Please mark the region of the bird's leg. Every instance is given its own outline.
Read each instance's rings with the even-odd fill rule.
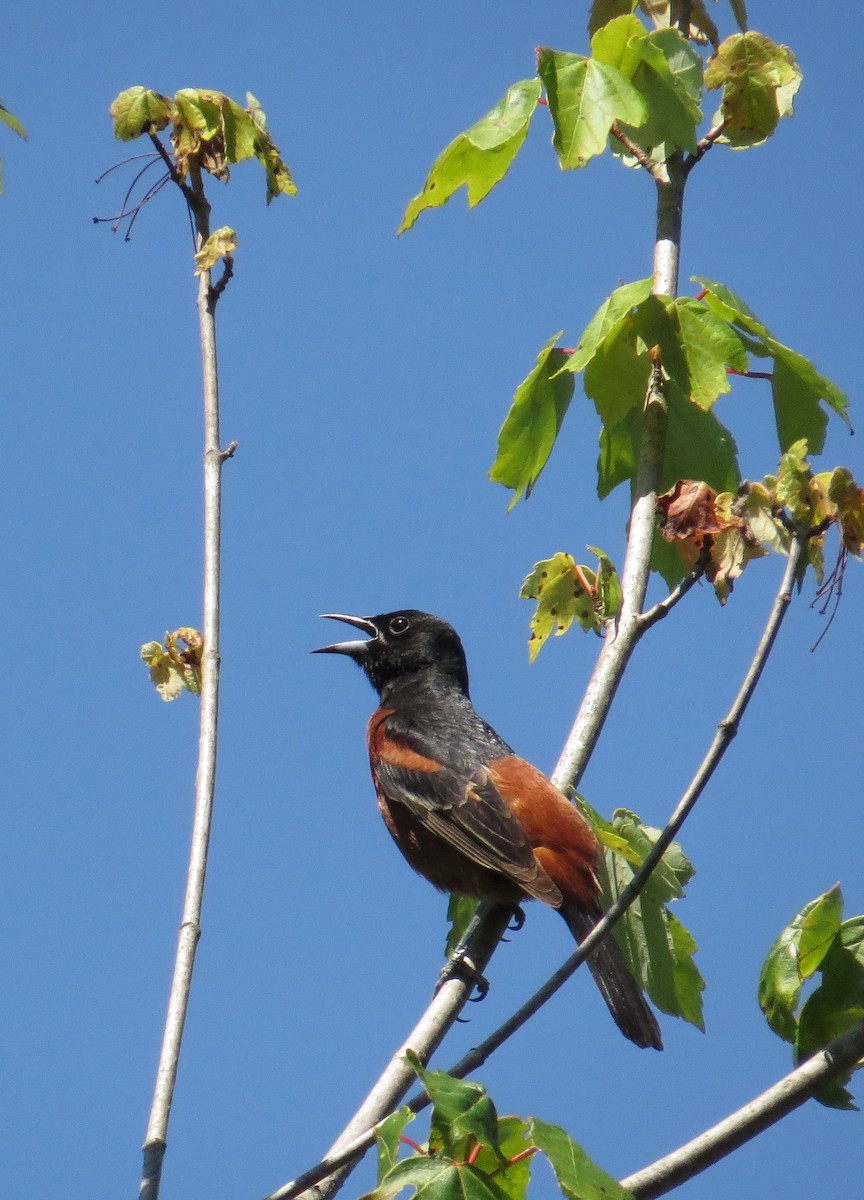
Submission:
[[[472,995],[470,999],[475,1002],[483,1000],[488,992],[489,986],[488,980],[478,971],[469,957],[465,954],[458,955],[454,952],[440,971],[435,990],[436,995],[443,985],[452,979],[459,979],[471,984],[476,990],[476,995]]]
[[[478,1001],[484,999],[489,989],[489,984],[485,977],[479,972],[467,953],[468,946],[479,924],[492,911],[501,907],[500,903],[495,901],[481,901],[474,915],[465,930],[458,944],[440,972],[435,991],[437,992],[449,979],[458,978],[473,983],[478,993],[471,1000]],[[514,930],[521,928],[525,918],[521,908],[515,905],[512,910],[512,925],[508,926]]]

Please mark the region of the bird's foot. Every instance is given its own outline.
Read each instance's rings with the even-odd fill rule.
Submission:
[[[487,980],[477,969],[469,958],[463,953],[456,952],[447,962],[441,970],[435,990],[436,996],[443,985],[452,979],[458,979],[471,984],[476,990],[476,995],[471,996],[471,1001],[478,1002],[484,999],[489,989],[489,984]]]
[[[508,931],[517,932],[524,926],[526,918],[523,908],[518,905],[514,907],[510,922],[507,927]]]

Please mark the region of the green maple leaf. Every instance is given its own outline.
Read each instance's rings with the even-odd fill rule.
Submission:
[[[848,425],[848,398],[842,390],[818,371],[812,362],[774,337],[767,327],[737,295],[724,285],[703,277],[693,276],[705,291],[704,303],[733,327],[750,353],[774,360],[771,384],[776,426],[781,450],[786,450],[795,442],[805,438],[812,453],[819,453],[823,450],[827,417],[821,406],[823,402]]]
[[[515,493],[507,509],[512,509],[522,495],[529,496],[550,455],[573,395],[574,387],[573,376],[561,371],[567,360],[567,354],[554,346],[560,336],[560,331],[544,345],[531,372],[517,389],[510,409],[499,433],[495,460],[489,472],[490,479],[512,489]]]
[[[398,230],[399,234],[411,228],[422,211],[444,205],[460,187],[466,187],[469,207],[474,207],[504,178],[527,135],[541,91],[541,83],[537,78],[518,82],[510,87],[500,102],[487,114],[449,144],[433,163],[422,191],[409,202]]]
[[[629,80],[617,69],[599,60],[543,47],[538,50],[538,71],[546,89],[548,105],[554,124],[553,144],[557,152],[561,167],[566,170],[584,167],[590,159],[604,151],[613,122],[619,121],[632,125],[640,125],[647,118],[647,108],[644,99]]]

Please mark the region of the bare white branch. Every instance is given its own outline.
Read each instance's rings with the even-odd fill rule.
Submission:
[[[144,1160],[139,1200],[158,1200],[168,1127],[198,941],[212,819],[216,772],[219,672],[221,521],[221,470],[224,459],[219,440],[219,398],[214,300],[209,270],[200,274],[197,301],[202,360],[204,415],[203,493],[204,505],[203,647],[201,669],[199,746],[192,835],[185,896],[172,981],[148,1127],[144,1147]],[[196,223],[196,249],[200,249],[209,235],[209,205],[205,197],[200,172],[192,171],[190,185],[184,185]]]
[[[822,1051],[806,1061],[773,1086],[719,1123],[664,1158],[622,1180],[620,1184],[640,1200],[648,1200],[666,1193],[721,1159],[778,1121],[813,1096],[821,1087],[852,1069],[864,1056],[864,1020],[833,1041]]]

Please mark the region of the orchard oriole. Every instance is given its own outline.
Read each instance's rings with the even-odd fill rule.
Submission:
[[[601,916],[597,870],[600,846],[588,824],[561,792],[535,767],[515,755],[510,746],[477,714],[470,699],[466,659],[460,637],[446,621],[417,610],[405,610],[369,617],[325,614],[364,631],[371,637],[322,647],[317,653],[343,653],[359,664],[380,696],[380,706],[370,719],[367,735],[371,769],[380,811],[390,832],[409,864],[440,890],[515,906],[532,897],[559,910],[577,942],[586,936]],[[663,1049],[659,1026],[611,933],[587,958],[588,965],[620,1031],[638,1046]]]

